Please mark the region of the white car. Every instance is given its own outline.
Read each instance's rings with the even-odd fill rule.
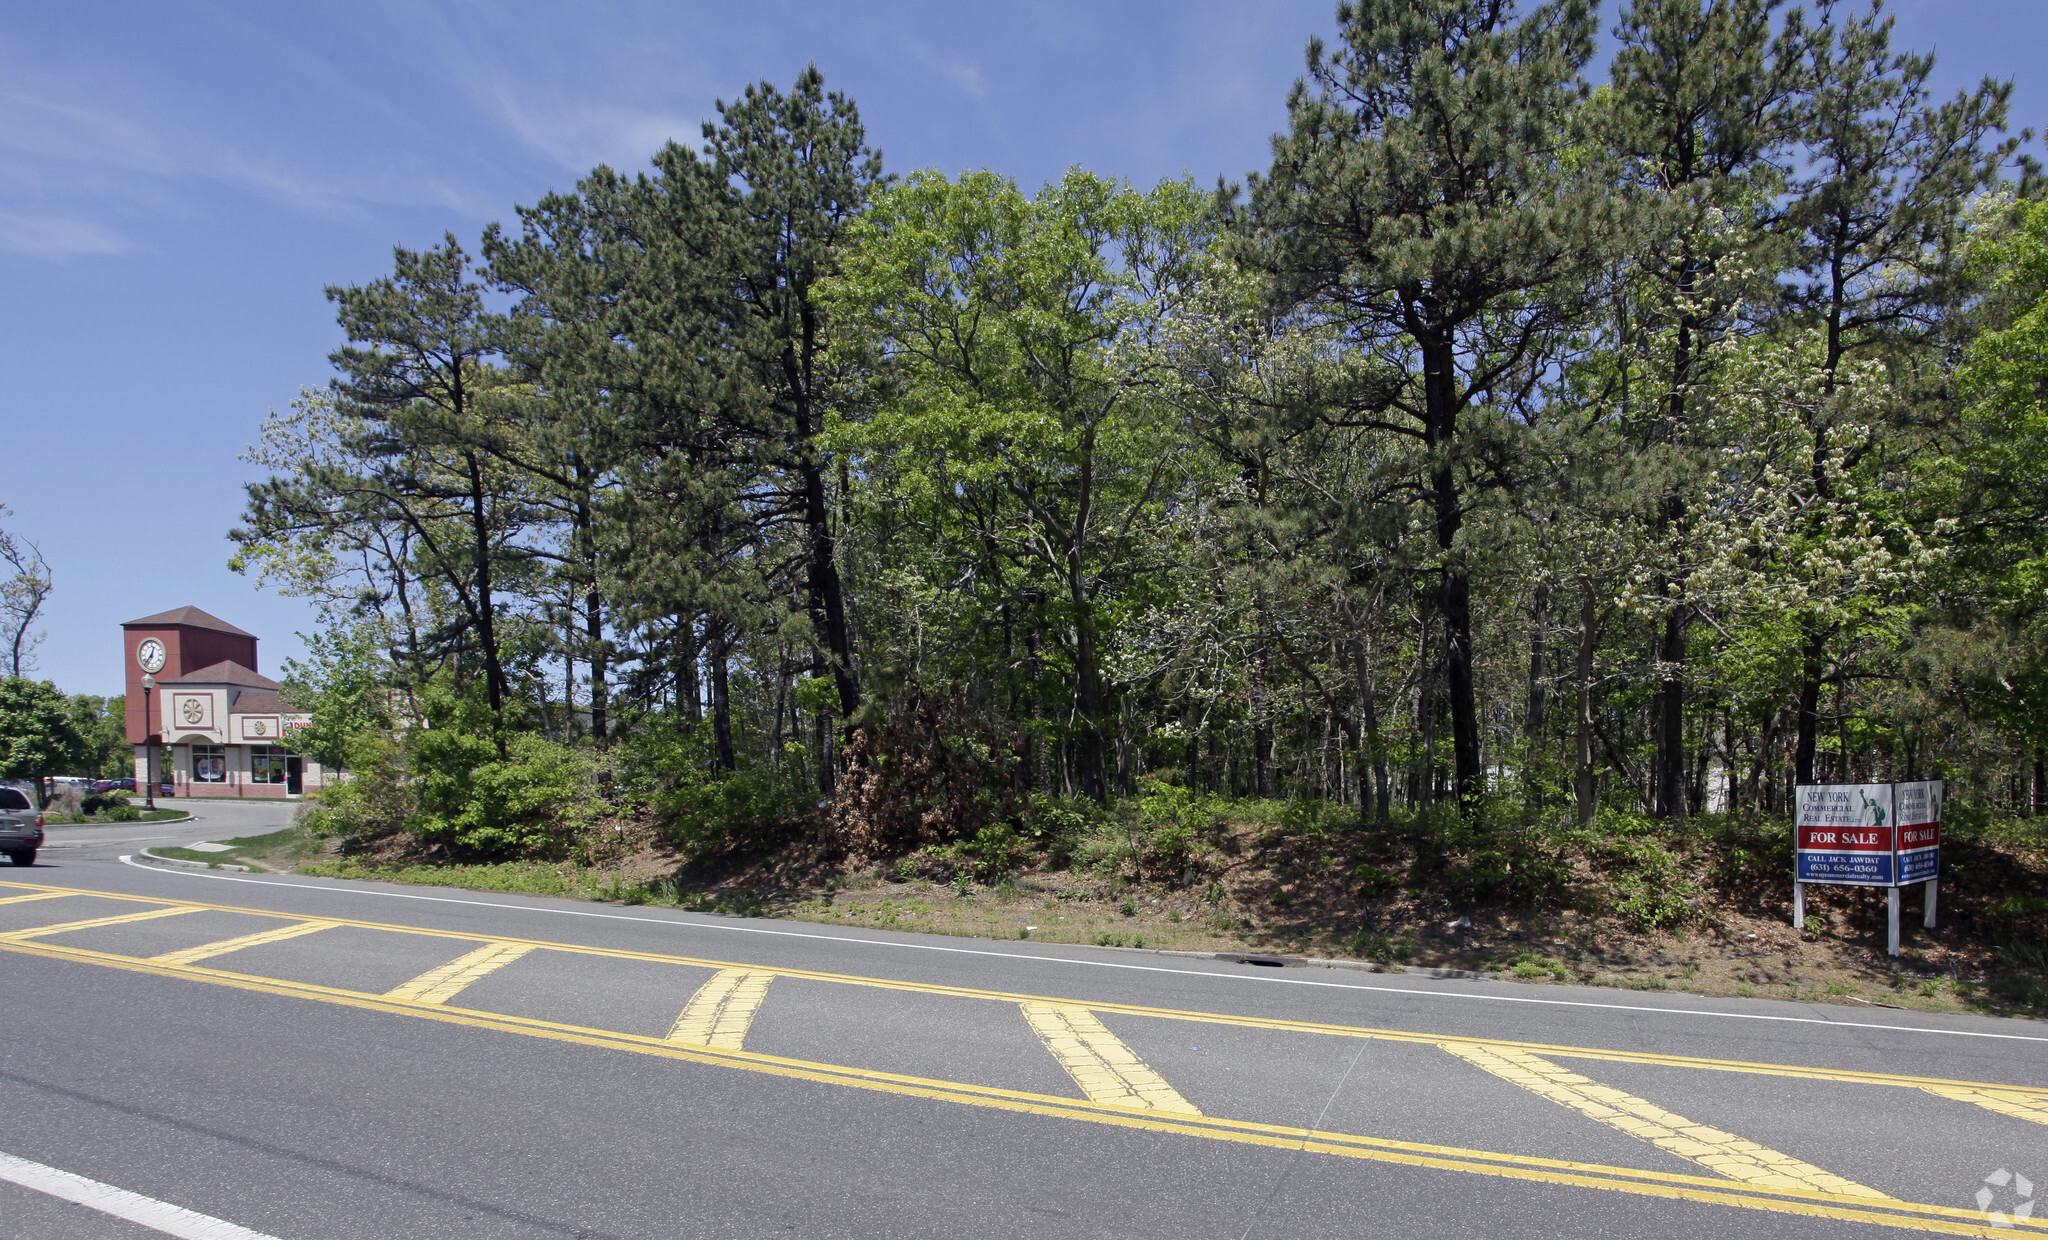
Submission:
[[[44,841],[43,817],[29,793],[17,787],[0,786],[0,852],[4,852],[16,866],[29,866],[34,864],[37,851]]]

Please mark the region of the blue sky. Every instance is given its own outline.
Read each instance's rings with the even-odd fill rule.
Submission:
[[[322,287],[364,281],[388,269],[391,245],[426,246],[450,229],[471,245],[482,227],[603,162],[634,168],[668,137],[693,143],[714,102],[763,77],[784,85],[810,60],[855,99],[890,169],[991,167],[1033,186],[1075,164],[1142,183],[1188,172],[1204,183],[1261,166],[1308,36],[1333,29],[1330,0],[984,3],[525,4],[361,1],[348,5],[72,2],[11,8],[0,39],[0,501],[15,511],[6,526],[40,544],[57,577],[36,673],[73,692],[119,692],[119,622],[190,602],[263,636],[263,669],[274,673],[315,619],[306,604],[260,591],[225,567],[250,467],[237,460],[267,412],[328,377],[325,355],[340,342]],[[1900,0],[1898,46],[1936,49],[1944,93],[1988,75],[2016,78],[2014,125],[2048,123],[2048,89],[2030,65],[2048,41],[2048,5],[2038,0]]]

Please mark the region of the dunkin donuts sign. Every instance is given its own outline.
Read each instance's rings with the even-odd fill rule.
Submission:
[[[1922,781],[1909,783],[1799,786],[1796,793],[1797,880],[1801,882],[1889,887],[1931,879],[1938,875],[1942,781]]]

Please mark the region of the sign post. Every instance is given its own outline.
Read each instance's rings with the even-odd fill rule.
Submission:
[[[1849,785],[1801,785],[1796,788],[1795,815],[1796,865],[1793,898],[1793,928],[1804,930],[1806,883],[1883,887],[1887,889],[1887,951],[1892,957],[1901,954],[1900,886],[1910,883],[1924,883],[1924,926],[1935,927],[1943,782],[1937,781]]]

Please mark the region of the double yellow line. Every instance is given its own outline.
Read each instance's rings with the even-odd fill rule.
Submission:
[[[1,950],[533,1037],[898,1095],[1047,1117],[1425,1168],[1947,1234],[1988,1237],[2015,1234],[2013,1227],[1995,1228],[1974,1211],[1860,1195],[1525,1156],[1213,1117],[1137,1101],[1101,1102],[918,1077],[748,1052],[696,1031],[684,1042],[453,1007],[431,994],[380,995],[213,969],[170,955],[148,959],[42,942],[33,931],[0,934]],[[539,948],[923,992],[1180,1019],[1430,1043],[1519,1049],[1588,1058],[1677,1065],[1896,1086],[1988,1091],[2038,1102],[2048,1091],[1890,1074],[1860,1073],[1473,1039],[1067,1000],[759,966],[323,917],[322,925],[343,925],[485,943],[498,953]],[[69,889],[44,889],[52,895],[74,894],[144,903],[181,911],[212,910],[306,922],[312,919],[272,911]],[[2048,1231],[2048,1220],[2013,1220],[2022,1235]],[[1086,1033],[1069,1022],[1061,1032]]]

